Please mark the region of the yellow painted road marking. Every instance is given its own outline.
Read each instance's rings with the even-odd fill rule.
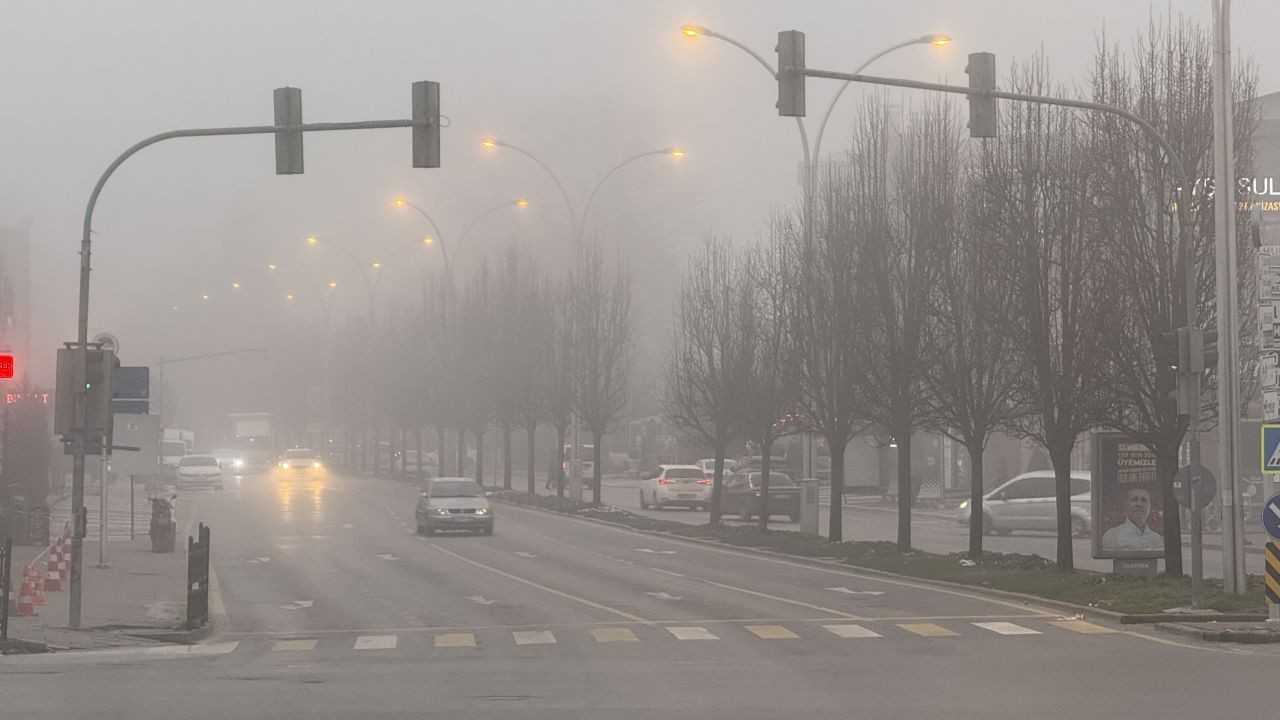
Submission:
[[[303,639],[281,640],[276,642],[272,648],[273,652],[300,651],[311,651],[316,647],[318,640],[314,638],[309,639]]]
[[[904,623],[897,626],[912,633],[924,637],[935,637],[956,636],[957,633],[935,624],[931,623]]]
[[[633,622],[645,624],[651,624],[651,622],[633,614],[620,610],[537,583],[496,568],[470,559],[441,547],[437,544],[432,544],[433,548],[456,559],[515,581],[576,602],[607,612],[617,615]]]
[[[638,641],[638,637],[628,628],[594,628],[590,631],[597,642],[603,643],[612,642],[621,642]]]
[[[785,627],[780,625],[746,625],[746,629],[761,639],[797,639],[800,637]]]
[[[1113,629],[1098,625],[1082,620],[1074,620],[1066,620],[1052,621],[1051,624],[1077,633],[1086,634],[1110,634],[1118,632]]]
[[[354,644],[353,649],[359,650],[394,649],[397,645],[397,635],[363,635],[357,637]]]
[[[473,633],[446,633],[435,636],[434,641],[435,647],[475,647],[476,643]]]
[[[823,625],[822,627],[832,633],[842,638],[871,638],[882,637],[881,635],[860,625],[854,624],[840,624],[836,625]]]
[[[676,638],[680,640],[718,640],[719,638],[704,627],[690,626],[669,626],[665,628]]]
[[[512,631],[513,639],[516,645],[547,644],[556,644],[556,640],[552,632],[548,631]]]

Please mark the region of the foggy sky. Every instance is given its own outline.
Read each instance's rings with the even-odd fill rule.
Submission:
[[[677,27],[693,21],[736,37],[772,61],[777,30],[805,30],[810,67],[850,70],[870,54],[901,39],[931,32],[949,32],[956,40],[949,48],[908,47],[875,63],[870,73],[963,84],[967,52],[994,51],[1002,79],[1010,62],[1043,49],[1059,82],[1082,82],[1099,31],[1127,45],[1134,31],[1168,7],[1208,24],[1210,0],[1027,2],[1020,0],[881,2],[847,1],[519,2],[73,2],[6,2],[0,10],[0,226],[32,220],[33,338],[35,379],[51,379],[53,348],[74,336],[79,233],[85,201],[98,175],[120,151],[145,136],[175,128],[270,123],[272,87],[301,87],[306,122],[407,118],[411,81],[439,80],[444,116],[442,169],[412,169],[408,130],[307,134],[305,176],[275,176],[271,137],[179,140],[147,149],[126,164],[107,186],[96,215],[91,332],[108,329],[121,338],[125,364],[270,342],[291,327],[317,321],[316,304],[283,302],[285,290],[304,291],[299,283],[273,280],[262,267],[271,260],[340,282],[334,312],[362,313],[368,301],[350,260],[303,243],[308,233],[341,241],[365,262],[429,231],[419,217],[392,208],[391,198],[405,196],[429,209],[449,239],[482,210],[511,197],[528,197],[530,208],[492,215],[467,238],[468,263],[514,239],[555,260],[568,246],[568,219],[558,192],[536,165],[513,152],[483,152],[477,140],[491,133],[539,155],[561,176],[579,211],[598,177],[626,156],[675,144],[689,151],[680,163],[660,156],[629,166],[603,189],[591,217],[600,233],[628,244],[679,277],[677,261],[705,232],[725,233],[745,241],[759,234],[773,209],[795,201],[800,150],[793,120],[776,117],[774,83],[746,54],[716,39],[683,39]],[[1272,0],[1237,0],[1233,41],[1259,66],[1260,94],[1280,90],[1279,4]],[[405,251],[381,282],[380,301],[411,301],[420,271],[438,262],[437,254]],[[824,139],[824,152],[840,152],[863,88],[848,91]],[[819,115],[836,84],[809,80],[809,114]],[[228,375],[254,371],[252,359],[215,366]],[[638,303],[645,304],[646,277],[639,277]]]

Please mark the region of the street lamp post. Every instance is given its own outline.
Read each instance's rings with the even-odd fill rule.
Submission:
[[[323,285],[300,269],[275,263],[268,263],[267,267],[272,273],[282,271],[295,275],[312,291],[320,307],[322,324],[321,359],[322,386],[320,451],[326,463],[328,462],[328,440],[330,425],[330,394],[331,388],[328,345],[331,334],[331,316],[330,307],[325,293],[321,288],[326,287],[330,290],[336,289],[337,285],[336,281],[329,281]],[[295,297],[294,292],[288,292],[285,297],[286,301],[292,301]],[[350,464],[349,454],[345,461]]]

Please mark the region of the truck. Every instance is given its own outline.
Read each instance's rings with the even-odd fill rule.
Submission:
[[[178,464],[184,456],[194,451],[194,431],[171,428],[163,428],[160,453],[162,473],[168,476],[176,475],[176,469]]]
[[[257,468],[267,467],[275,461],[276,451],[270,414],[266,412],[245,412],[243,413],[230,413],[228,417],[230,425],[233,448],[242,453],[246,466]]]

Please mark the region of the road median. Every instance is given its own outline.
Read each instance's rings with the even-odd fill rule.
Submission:
[[[918,551],[902,552],[891,542],[837,542],[792,531],[772,530],[761,533],[756,527],[681,523],[642,516],[617,507],[595,506],[565,498],[502,491],[493,498],[502,502],[587,519],[602,521],[636,530],[843,565],[852,568],[982,590],[1004,596],[1015,595],[1027,600],[1043,600],[1066,609],[1097,613],[1122,621],[1127,616],[1162,614],[1185,605],[1190,594],[1189,578],[1165,577],[1146,578],[1118,576],[1082,570],[1060,572],[1052,561],[1037,555],[986,552],[976,562],[963,553],[937,554]],[[1250,592],[1242,596],[1223,593],[1220,581],[1206,580],[1206,609],[1233,616],[1264,616],[1261,578],[1250,577]],[[1214,622],[1215,614],[1191,617],[1185,622]]]

